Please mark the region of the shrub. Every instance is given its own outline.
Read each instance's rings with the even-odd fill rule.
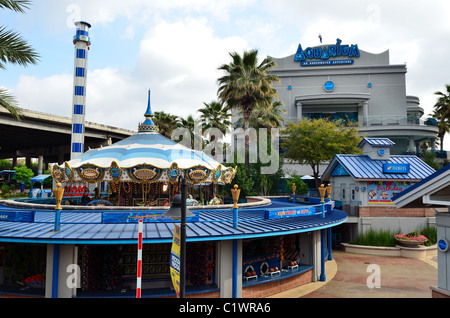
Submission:
[[[390,231],[386,230],[380,230],[376,231],[371,228],[368,232],[360,234],[356,240],[350,242],[351,244],[360,245],[372,246],[376,246],[395,247],[396,241],[394,238],[394,233]],[[394,232],[397,233],[399,232]]]

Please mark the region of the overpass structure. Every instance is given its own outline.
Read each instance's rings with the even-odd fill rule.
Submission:
[[[71,144],[72,118],[49,114],[32,110],[20,109],[22,116],[22,120],[17,120],[8,112],[2,107],[0,107],[0,159],[13,159],[13,165],[15,166],[18,158],[25,157],[27,161],[27,166],[31,162],[31,158],[39,158],[39,171],[49,163],[62,163],[70,160]],[[135,134],[136,132],[128,130],[91,122],[86,122],[85,127],[85,152],[89,148],[96,148],[114,143]]]

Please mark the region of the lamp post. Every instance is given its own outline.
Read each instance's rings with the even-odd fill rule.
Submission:
[[[331,194],[332,188],[331,184],[328,184],[327,188],[326,186],[326,190],[328,194],[327,198],[330,199],[331,199]]]
[[[186,208],[186,180],[184,176],[181,180],[181,194],[176,194],[173,199],[172,205],[164,214],[165,217],[169,217],[176,220],[181,220],[180,231],[180,298],[185,298],[185,287],[186,265],[186,217],[194,216],[195,215]]]
[[[296,184],[294,183],[292,184],[293,196],[293,203],[296,203],[296,193],[295,195],[296,189]]]
[[[63,189],[61,183],[57,183],[57,187],[54,191],[56,201],[56,205],[55,210],[56,210],[55,219],[54,231],[60,231],[60,217],[62,208],[61,207],[61,203],[64,192],[64,187]]]
[[[238,242],[235,238],[233,241],[233,267],[232,272],[233,270],[232,279],[232,298],[237,298],[237,277],[238,267],[237,263],[238,255]],[[238,189],[238,185],[234,184],[234,189],[231,189],[233,200],[233,227],[236,228],[238,227],[238,205],[237,205],[239,198],[241,189]]]
[[[329,227],[328,234],[328,249],[329,251],[328,256],[328,260],[332,260],[332,229],[333,228]],[[329,183],[326,189],[328,194],[328,196],[327,198],[331,200],[331,195],[332,187]]]
[[[325,230],[321,228],[321,268],[320,281],[326,281],[325,268]],[[319,189],[319,190],[319,191],[321,199],[322,211],[322,218],[325,218],[325,202],[324,200],[326,189],[322,183]]]
[[[231,189],[233,200],[233,227],[236,228],[237,228],[238,224],[238,205],[237,205],[239,198],[241,189],[238,189],[238,185],[234,184],[234,189]]]

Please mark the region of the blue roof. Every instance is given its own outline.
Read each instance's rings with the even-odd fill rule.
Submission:
[[[395,146],[395,143],[389,139],[387,138],[363,138],[363,140],[359,143],[358,147],[361,147],[366,143],[374,147],[391,147]]]
[[[52,176],[50,175],[40,175],[36,176],[30,179],[31,182],[41,182],[50,177]]]
[[[449,164],[425,178],[419,182],[415,184],[401,192],[396,195],[397,196],[392,197],[392,201],[394,201],[405,195],[418,188],[422,186],[426,183],[438,177],[450,169],[450,164]]]
[[[363,180],[389,180],[418,181],[428,177],[436,171],[416,156],[412,155],[391,155],[389,160],[372,160],[368,155],[336,155],[331,162],[323,174],[321,179],[328,180],[337,165],[340,164],[353,178]],[[392,173],[383,173],[383,163],[393,163],[410,164],[410,173],[405,173],[394,174]]]
[[[102,223],[102,211],[61,211],[61,229],[58,233],[53,231],[55,214],[55,210],[35,210],[33,222],[19,221],[15,222],[9,221],[0,221],[0,241],[15,242],[74,244],[127,244],[136,243],[138,235],[138,223],[122,223],[108,224]],[[249,209],[240,209],[238,216],[239,221],[237,229],[233,227],[233,210],[199,210],[199,222],[187,222],[187,241],[208,241],[251,238],[289,234],[305,232],[327,228],[338,225],[346,221],[348,214],[340,210],[328,210],[323,219],[320,214],[279,219],[265,219],[264,214],[267,207]],[[144,243],[165,243],[172,242],[175,223],[169,222],[144,223]],[[20,209],[0,205],[0,212],[7,211],[19,211]],[[291,207],[295,204],[284,203],[284,207]],[[29,213],[31,210],[21,210]],[[301,205],[295,203],[296,208]],[[282,207],[275,205],[272,207]]]

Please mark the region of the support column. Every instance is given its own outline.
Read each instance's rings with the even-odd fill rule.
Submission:
[[[367,126],[368,124],[368,101],[363,101],[362,105],[363,109],[363,126]]]
[[[326,249],[325,246],[326,246],[325,233],[325,229],[322,229],[321,232],[321,268],[320,281],[324,282],[326,281],[325,268]]]
[[[38,175],[43,174],[44,158],[42,155],[38,157]]]
[[[328,260],[333,260],[332,255],[332,230],[331,226],[328,230]]]
[[[79,273],[77,265],[77,247],[74,245],[69,245],[47,244],[46,280],[45,295],[46,298],[73,298],[76,294],[76,289],[79,284]]]
[[[296,102],[297,110],[297,119],[299,122],[302,118],[302,103],[298,101]]]
[[[241,298],[242,296],[242,240],[235,240],[235,244],[232,239],[219,242],[218,254],[217,279],[220,291],[220,298],[233,298],[231,297]],[[234,256],[236,256],[236,267],[233,266],[234,261]],[[233,283],[237,283],[236,288],[234,288]],[[235,290],[235,295],[233,295],[233,290]],[[233,277],[237,277],[234,280]]]
[[[415,155],[416,151],[415,145],[414,138],[410,137],[409,137],[409,147],[408,152],[412,154],[414,153]]]

